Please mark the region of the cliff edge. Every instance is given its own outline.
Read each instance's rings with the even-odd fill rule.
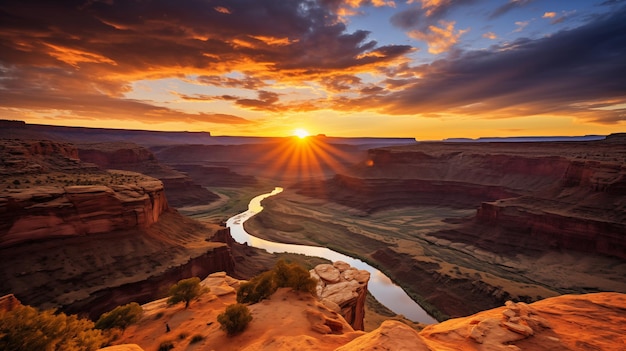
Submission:
[[[223,274],[218,273],[208,277],[203,283],[210,288],[210,292],[202,296],[187,309],[181,305],[168,307],[164,299],[144,305],[145,314],[138,324],[128,328],[114,348],[102,350],[123,350],[133,344],[133,349],[154,350],[162,343],[171,342],[176,349],[285,350],[305,349],[346,351],[383,349],[424,351],[443,350],[500,350],[504,351],[519,350],[623,350],[626,345],[626,295],[617,293],[601,293],[581,295],[564,295],[529,304],[508,301],[505,306],[480,312],[471,316],[453,319],[417,331],[398,321],[386,321],[377,329],[368,333],[353,330],[343,318],[310,295],[293,292],[286,288],[280,289],[268,300],[249,306],[253,318],[245,332],[228,338],[215,319],[229,304],[234,303],[237,281]],[[166,331],[166,322],[172,330]]]

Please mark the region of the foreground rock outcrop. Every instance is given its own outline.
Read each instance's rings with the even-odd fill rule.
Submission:
[[[210,276],[203,282],[211,291],[203,295],[185,310],[182,305],[168,306],[161,300],[144,305],[145,314],[138,324],[128,328],[113,350],[138,350],[137,345],[144,350],[156,350],[163,342],[171,342],[175,349],[216,350],[336,350],[340,351],[373,350],[406,350],[419,351],[452,350],[501,351],[522,350],[544,351],[553,350],[599,350],[612,351],[623,350],[626,345],[626,295],[617,293],[601,293],[581,295],[566,295],[547,299],[531,304],[507,302],[505,306],[480,312],[471,316],[454,319],[427,327],[419,332],[400,322],[391,320],[383,322],[379,328],[371,332],[354,331],[343,318],[310,295],[295,293],[286,288],[280,289],[268,300],[249,306],[253,318],[245,332],[228,338],[215,319],[227,306],[235,301],[235,291],[238,281],[218,272]],[[166,333],[165,323],[172,329]]]
[[[340,313],[355,330],[364,330],[365,302],[367,295],[367,286],[370,276],[370,272],[363,270],[359,270],[342,261],[337,261],[332,264],[320,264],[310,270],[310,275],[318,281],[316,289],[317,295],[322,303],[336,312]]]

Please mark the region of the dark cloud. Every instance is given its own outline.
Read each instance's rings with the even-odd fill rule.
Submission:
[[[559,32],[549,37],[536,40],[521,39],[504,46],[493,47],[489,50],[469,52],[414,68],[421,77],[418,82],[400,92],[389,94],[375,103],[386,106],[385,111],[395,113],[448,113],[452,111],[459,113],[472,113],[473,109],[478,113],[492,112],[495,117],[499,111],[507,111],[516,116],[558,112],[573,115],[579,115],[609,123],[625,119],[623,111],[597,110],[588,108],[591,102],[611,100],[618,103],[626,102],[626,49],[626,7],[610,14],[597,17],[593,22],[572,30]]]
[[[77,101],[78,96],[90,97],[94,104],[97,96],[103,101],[121,100],[119,104],[105,104],[113,117],[131,113],[122,109],[114,113],[110,108],[126,104],[137,107],[150,104],[124,101],[124,95],[132,90],[131,83],[138,80],[176,77],[204,85],[255,90],[266,88],[269,82],[316,80],[335,74],[334,70],[368,70],[373,65],[384,65],[412,51],[412,47],[404,45],[378,46],[376,42],[367,39],[369,32],[363,31],[349,32],[333,11],[338,2],[252,0],[228,1],[224,0],[208,1],[183,0],[71,1],[24,0],[0,3],[0,91],[9,91],[12,78],[20,76],[24,80],[20,89],[12,90],[11,95],[19,102],[37,96],[39,108],[45,109],[44,102],[48,101],[50,110],[57,108],[65,93],[67,101]],[[262,92],[259,99],[238,99],[237,103],[248,108],[273,110],[277,98]],[[230,78],[223,75],[235,71],[243,73],[243,78]],[[47,69],[44,79],[39,79],[43,66]],[[4,107],[12,106],[6,99],[1,99]],[[78,108],[77,104],[69,103],[66,109]],[[154,111],[162,111],[161,107],[153,106]]]
[[[405,30],[417,30],[421,32],[426,32],[429,26],[437,24],[440,20],[445,19],[450,12],[456,8],[470,5],[478,3],[483,0],[445,0],[429,7],[422,7],[421,4],[417,4],[403,11],[398,12],[391,17],[390,22],[395,26]]]
[[[504,4],[497,8],[489,15],[489,19],[493,19],[503,15],[516,8],[522,7],[525,6],[534,1],[535,0],[510,0],[505,4]]]
[[[201,76],[197,77],[196,81],[202,84],[216,86],[220,87],[235,88],[242,88],[252,90],[260,89],[268,85],[261,79],[251,76],[247,76],[241,79],[234,78],[221,76],[217,75],[213,75],[209,76]]]

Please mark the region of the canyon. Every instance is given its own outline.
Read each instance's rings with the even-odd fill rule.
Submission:
[[[433,306],[431,311],[441,319],[463,316],[500,305],[509,299],[530,302],[561,294],[606,291],[626,292],[626,246],[626,204],[623,190],[626,183],[626,135],[611,135],[604,140],[591,142],[475,143],[432,142],[372,149],[361,163],[326,180],[305,180],[264,202],[265,210],[245,224],[248,231],[265,239],[324,246],[364,259],[384,271],[412,293],[415,298]],[[472,305],[463,302],[471,296]]]
[[[144,303],[164,296],[168,287],[181,278],[223,271],[238,279],[246,279],[272,267],[278,256],[233,241],[221,221],[245,208],[248,199],[281,184],[286,191],[263,202],[265,210],[244,224],[251,234],[270,240],[327,247],[364,260],[382,270],[440,321],[472,315],[504,305],[508,301],[539,304],[562,295],[608,292],[626,293],[626,135],[616,134],[597,141],[576,142],[488,143],[415,142],[389,146],[370,144],[329,144],[330,138],[312,137],[309,145],[293,139],[238,140],[220,146],[208,135],[196,135],[189,139],[205,143],[178,145],[186,134],[166,135],[132,132],[133,143],[115,138],[114,132],[91,138],[98,132],[12,125],[2,130],[0,176],[0,254],[3,258],[0,273],[0,294],[12,293],[26,304],[95,316],[132,300]],[[338,306],[349,325],[368,316],[365,289],[361,288],[347,306]],[[385,321],[380,332],[416,333]],[[482,321],[477,319],[452,333],[469,335]],[[587,304],[564,297],[558,304]],[[310,154],[308,162],[296,155]],[[476,330],[474,341],[483,338]]]

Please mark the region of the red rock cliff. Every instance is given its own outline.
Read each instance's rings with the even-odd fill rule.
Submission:
[[[5,247],[29,241],[59,237],[89,235],[136,227],[146,227],[156,222],[163,211],[168,209],[162,182],[154,180],[131,185],[92,186],[38,187],[26,189],[10,189],[0,194],[0,247]]]

